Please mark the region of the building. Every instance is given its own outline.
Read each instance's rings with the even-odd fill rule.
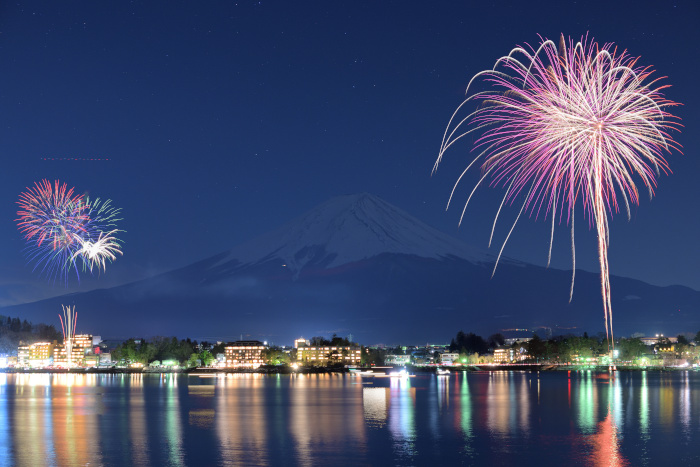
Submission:
[[[30,345],[29,348],[28,363],[30,367],[37,368],[41,368],[50,366],[53,364],[54,350],[54,344],[49,342],[41,342]]]
[[[453,365],[458,361],[459,357],[459,353],[446,353],[448,352],[441,354],[441,361],[443,365]]]
[[[297,362],[301,364],[306,364],[316,366],[326,366],[330,364],[341,364],[356,365],[361,363],[361,350],[359,346],[301,346],[297,348]]]
[[[53,364],[56,366],[65,368],[68,367],[68,364],[65,345],[56,345],[54,351],[54,359]],[[78,347],[72,347],[71,352],[71,366],[82,366],[84,362],[85,353],[85,349]]]
[[[302,337],[297,339],[294,342],[294,348],[296,349],[300,346],[308,346],[310,345],[310,341]]]
[[[654,346],[654,353],[657,354],[675,355],[676,349],[676,344],[669,342],[665,342],[663,343],[659,343]]]
[[[93,345],[93,336],[88,334],[81,334],[79,335],[75,335],[73,339],[73,347],[76,347],[84,349],[92,349]]]
[[[93,336],[88,334],[82,334],[80,335],[75,335],[72,341],[71,358],[71,362],[70,366],[84,366],[86,354],[93,354]],[[61,367],[68,367],[68,364],[65,345],[56,345],[54,353],[54,365]]]
[[[493,361],[494,364],[505,364],[513,362],[515,358],[515,351],[511,348],[499,348],[494,350]]]
[[[18,346],[18,354],[17,358],[16,367],[20,367],[23,368],[29,366],[29,346]]]
[[[264,363],[262,352],[267,349],[266,345],[259,341],[237,341],[224,347],[225,353],[225,367],[232,368],[256,369]]]
[[[101,352],[98,354],[99,358],[99,366],[104,367],[108,367],[112,366],[111,353],[107,352]]]
[[[84,356],[83,365],[87,368],[94,368],[99,366],[100,362],[100,355],[94,354],[89,354],[91,355],[86,355]]]
[[[673,343],[677,343],[677,337],[666,337],[662,334],[658,334],[652,337],[643,337],[639,338],[641,342],[648,346],[655,345],[659,343],[666,343],[668,342]]]
[[[386,355],[384,361],[385,365],[397,365],[402,366],[410,364],[411,355],[396,355],[390,354]]]

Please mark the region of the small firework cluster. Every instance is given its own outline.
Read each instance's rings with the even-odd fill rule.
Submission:
[[[120,209],[112,207],[110,200],[91,199],[83,195],[76,195],[73,188],[69,188],[57,180],[53,184],[46,179],[25,190],[19,197],[18,226],[28,244],[27,248],[29,260],[44,274],[50,278],[61,278],[66,280],[69,272],[74,270],[79,280],[81,271],[105,270],[107,262],[115,261],[117,255],[121,255],[121,241],[115,236],[119,231],[116,226]]]

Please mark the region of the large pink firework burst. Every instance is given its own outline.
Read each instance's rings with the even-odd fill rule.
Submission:
[[[639,191],[634,179],[640,179],[652,198],[657,176],[670,171],[663,155],[680,148],[669,133],[681,126],[666,109],[678,104],[663,97],[662,92],[669,85],[658,85],[661,78],[651,79],[652,69],[638,65],[635,58],[609,44],[600,45],[586,37],[577,43],[562,36],[558,47],[552,40],[541,39],[537,49],[530,46],[514,48],[508,55],[498,59],[493,68],[476,74],[469,83],[465,99],[452,116],[446,129],[434,172],[449,147],[470,133],[475,135],[474,150],[478,153],[456,181],[448,202],[448,208],[457,186],[471,167],[480,163],[482,174],[466,201],[460,222],[475,190],[489,177],[491,185],[504,186],[506,191],[493,223],[491,239],[503,205],[522,199],[520,210],[498,254],[498,260],[523,210],[535,216],[551,216],[552,225],[548,262],[549,266],[556,218],[565,219],[571,227],[571,238],[573,270],[570,299],[573,293],[575,269],[574,213],[577,202],[581,203],[590,226],[595,226],[597,233],[604,315],[608,342],[613,341],[608,255],[609,235],[608,217],[619,211],[622,202],[630,217],[630,203],[639,205]],[[487,90],[470,93],[471,85],[482,80]],[[470,103],[477,104],[475,109],[467,112]]]

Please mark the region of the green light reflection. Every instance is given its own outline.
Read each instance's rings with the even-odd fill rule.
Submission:
[[[464,371],[461,378],[459,390],[459,423],[464,439],[464,446],[463,451],[470,457],[474,456],[473,436],[472,419],[472,403],[467,374],[468,372]]]
[[[179,396],[176,375],[170,374],[165,376],[163,382],[166,389],[165,401],[166,417],[166,430],[168,457],[171,466],[180,466],[185,465],[183,460],[184,456],[182,445],[182,430],[180,412]]]
[[[577,422],[580,430],[585,433],[593,433],[595,430],[595,413],[597,405],[596,398],[596,387],[594,383],[592,375],[590,371],[587,370],[579,382],[579,396],[576,403],[578,412]]]

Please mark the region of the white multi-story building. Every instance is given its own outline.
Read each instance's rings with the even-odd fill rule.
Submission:
[[[225,346],[225,366],[229,368],[239,368],[254,369],[260,367],[264,362],[262,352],[268,348],[265,344],[259,341],[237,341]]]

